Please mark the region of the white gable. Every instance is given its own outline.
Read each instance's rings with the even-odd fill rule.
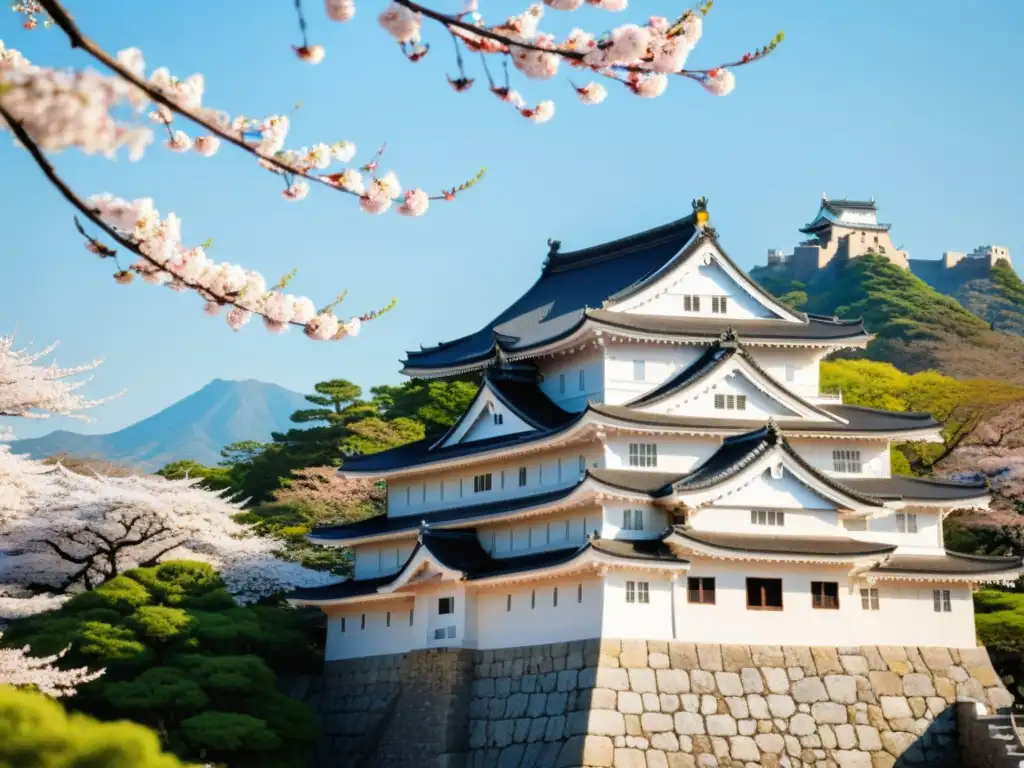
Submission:
[[[763,293],[745,273],[733,267],[714,243],[709,241],[701,244],[698,252],[683,260],[670,262],[663,273],[641,291],[618,302],[605,306],[607,310],[638,314],[706,318],[726,320],[779,319],[802,323],[800,318],[787,308]],[[718,299],[725,297],[725,307],[716,306]]]
[[[747,509],[799,509],[836,510],[836,502],[806,486],[783,466],[780,477],[775,477],[770,469],[766,469],[755,477],[747,480],[734,492],[713,503],[711,506],[736,507]]]
[[[501,436],[534,430],[532,426],[526,422],[504,403],[491,387],[489,382],[485,381],[477,396],[461,419],[439,444],[445,447],[459,443],[466,443]]]

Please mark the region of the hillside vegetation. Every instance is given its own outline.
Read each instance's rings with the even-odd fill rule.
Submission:
[[[767,289],[793,307],[807,312],[844,317],[863,317],[868,330],[877,337],[861,356],[892,363],[902,370],[912,372],[934,369],[955,377],[977,376],[980,372],[989,377],[1024,381],[1024,338],[993,331],[989,323],[971,313],[952,297],[943,295],[910,272],[895,266],[881,255],[868,255],[854,260],[837,260],[817,273],[806,283],[789,280],[772,268],[762,267],[752,270],[751,275]],[[1009,292],[1015,291],[1020,279],[1007,267],[1009,274],[999,273]]]

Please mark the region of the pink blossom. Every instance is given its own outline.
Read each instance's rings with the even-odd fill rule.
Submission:
[[[327,144],[319,143],[310,148],[304,152],[306,161],[308,165],[318,169],[325,169],[331,164],[333,157],[332,149]]]
[[[331,340],[339,330],[340,326],[336,317],[329,312],[318,314],[306,324],[304,331],[307,336],[314,340]]]
[[[218,302],[214,301],[207,301],[204,305],[204,312],[209,316],[217,316],[220,312],[221,306]]]
[[[551,79],[557,73],[560,61],[560,57],[553,53],[528,49],[517,46],[510,46],[513,65],[527,77],[544,80]]]
[[[614,64],[627,64],[635,61],[646,55],[651,42],[651,32],[646,28],[633,24],[626,24],[615,29],[611,34],[610,45],[604,51],[604,62],[609,65]]]
[[[325,50],[323,46],[317,45],[311,46],[303,46],[294,48],[297,57],[302,61],[312,64],[317,64],[321,62],[325,55]]]
[[[316,310],[312,301],[306,297],[297,297],[293,303],[291,321],[296,323],[307,324],[316,314]]]
[[[343,140],[332,144],[331,143],[330,148],[333,158],[338,161],[344,163],[351,161],[356,152],[356,145],[349,141]]]
[[[427,210],[429,206],[429,197],[422,189],[412,189],[406,193],[404,201],[398,209],[398,212],[403,215],[414,217],[423,215]]]
[[[654,71],[662,73],[670,73],[677,72],[684,67],[690,48],[684,38],[679,36],[670,38],[657,40],[652,46],[653,56],[651,67]]]
[[[584,86],[575,89],[582,103],[590,105],[599,104],[603,102],[607,95],[607,89],[601,84],[596,82],[592,82]]]
[[[419,41],[422,27],[422,16],[417,12],[413,12],[403,5],[393,2],[379,17],[379,22],[390,35],[399,43],[415,43]]]
[[[682,23],[682,31],[680,35],[685,41],[687,46],[691,49],[695,47],[702,35],[703,23],[701,16],[693,11],[688,11],[684,16]]]
[[[237,331],[244,327],[251,319],[252,313],[249,311],[236,306],[229,311],[226,317],[227,323],[232,330]]]
[[[354,16],[356,12],[356,8],[354,0],[325,0],[325,12],[329,19],[338,22],[346,22],[351,20]]]
[[[194,143],[194,147],[197,152],[205,157],[212,157],[219,149],[222,140],[215,136],[200,136],[195,139]]]
[[[393,171],[388,171],[384,176],[374,181],[381,186],[390,199],[394,200],[401,196],[401,186],[397,177]]]
[[[298,201],[303,199],[309,194],[309,187],[308,183],[302,180],[297,180],[281,193],[284,199],[291,201]]]
[[[181,153],[189,151],[192,147],[192,139],[183,131],[178,130],[174,132],[172,136],[165,142],[165,146],[173,151]]]
[[[57,667],[56,663],[66,652],[44,657],[33,657],[29,655],[31,649],[27,646],[20,649],[0,649],[0,685],[8,685],[17,687],[33,686],[46,695],[56,698],[73,695],[76,691],[77,687],[100,677],[106,671],[102,669],[92,672],[86,667],[64,670]]]
[[[735,78],[732,72],[724,68],[717,68],[709,73],[702,82],[702,84],[706,91],[714,95],[721,96],[727,95],[733,91],[735,87]]]
[[[662,94],[666,88],[668,83],[668,79],[666,75],[658,73],[641,76],[630,81],[629,86],[636,95],[646,98],[654,98]]]
[[[553,102],[549,100],[541,102],[533,109],[520,109],[522,115],[538,123],[543,123],[548,121],[554,116],[555,106]]]
[[[619,12],[624,11],[628,4],[628,0],[587,0],[588,4],[610,12]]]
[[[374,181],[360,198],[360,206],[364,212],[375,214],[380,214],[385,212],[392,206],[392,198],[388,193],[386,188],[376,181]]]
[[[330,178],[338,186],[346,190],[355,194],[362,195],[365,191],[364,181],[361,173],[353,169],[348,169]]]
[[[583,0],[544,0],[544,4],[555,10],[566,11],[574,11],[580,8],[583,4]]]

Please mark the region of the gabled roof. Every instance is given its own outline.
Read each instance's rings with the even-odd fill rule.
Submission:
[[[848,557],[886,554],[895,550],[897,545],[868,542],[839,536],[823,537],[786,536],[755,534],[741,534],[697,531],[676,525],[674,534],[687,542],[715,549],[736,552],[788,555],[810,555],[826,557]]]
[[[656,273],[694,239],[698,231],[696,216],[692,214],[669,224],[600,245],[572,252],[560,253],[556,242],[550,241],[551,250],[541,276],[525,294],[476,333],[432,347],[408,352],[404,367],[410,370],[447,368],[481,361],[492,357],[499,346],[507,351],[522,350],[568,334],[582,323],[586,308],[599,306],[609,297],[634,284],[641,284]]]
[[[845,199],[830,199],[823,197],[816,217],[799,231],[806,234],[812,234],[835,224],[852,228],[882,231],[886,231],[891,227],[887,224],[879,224],[875,218],[877,207],[874,201],[864,201]],[[847,212],[869,215],[871,221],[858,221],[844,220],[843,215]]]

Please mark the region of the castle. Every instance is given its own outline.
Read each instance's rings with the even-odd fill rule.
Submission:
[[[408,354],[403,373],[424,379],[477,375],[482,385],[470,407],[444,435],[372,455],[345,458],[339,475],[387,480],[387,515],[312,531],[310,541],[353,551],[355,577],[332,586],[298,590],[292,603],[321,607],[328,619],[326,658],[336,689],[323,712],[351,712],[356,721],[338,720],[338,750],[365,760],[367,733],[380,742],[374,765],[454,765],[422,755],[470,755],[474,765],[669,765],[666,754],[681,754],[671,765],[814,764],[823,749],[818,724],[860,723],[852,703],[862,701],[865,729],[887,728],[922,737],[960,691],[999,707],[1009,700],[997,677],[974,680],[988,660],[975,641],[972,589],[980,582],[1014,580],[1022,571],[1021,557],[980,557],[951,553],[943,547],[942,519],[953,510],[987,506],[986,486],[894,476],[889,469],[892,442],[939,440],[939,425],[927,414],[889,412],[848,405],[819,388],[819,362],[834,350],[864,347],[872,338],[860,321],[804,314],[787,308],[753,282],[723,250],[701,199],[684,219],[612,242],[566,253],[553,240],[540,277],[519,299],[474,334]],[[934,709],[914,715],[905,700],[868,723],[868,680],[878,648],[940,647],[936,665],[967,665],[940,695],[923,660]],[[861,213],[857,228],[829,221],[815,231],[873,232],[890,241],[872,213]],[[766,682],[779,700],[757,725]],[[899,663],[888,674],[917,674],[914,662]],[[809,690],[810,699],[790,698],[790,683]],[[807,727],[805,744],[783,735]]]
[[[796,245],[791,256],[778,249],[768,250],[768,266],[778,271],[786,271],[791,280],[806,281],[818,270],[825,268],[836,258],[854,259],[869,253],[880,254],[899,267],[910,270],[929,283],[939,278],[938,272],[959,268],[989,269],[1000,261],[1010,262],[1010,254],[1006,247],[995,245],[979,246],[969,253],[946,251],[941,260],[910,259],[906,251],[896,248],[891,241],[889,232],[891,225],[878,222],[876,201],[860,201],[845,199],[830,199],[823,195],[818,212],[810,222],[799,230],[809,238]]]

